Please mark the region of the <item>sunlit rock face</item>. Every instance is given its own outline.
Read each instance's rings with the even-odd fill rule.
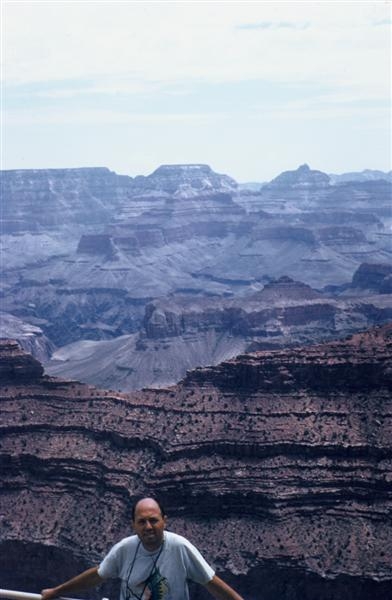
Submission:
[[[388,325],[344,340],[300,349],[256,352],[212,367],[196,369],[175,387],[124,394],[99,390],[90,386],[44,376],[34,361],[9,342],[1,344],[1,447],[2,469],[1,506],[1,547],[8,560],[0,564],[3,587],[40,591],[41,587],[99,560],[111,544],[129,532],[130,504],[136,494],[154,492],[160,494],[170,516],[170,527],[193,540],[220,574],[247,598],[273,600],[361,600],[389,598],[392,575],[391,481],[392,387],[392,325]],[[27,561],[34,555],[40,567],[35,577]],[[194,599],[207,597],[195,591]]]

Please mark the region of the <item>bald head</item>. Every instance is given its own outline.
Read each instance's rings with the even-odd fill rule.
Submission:
[[[163,506],[159,500],[151,496],[152,497],[142,497],[137,499],[134,503],[132,507],[132,521],[135,521],[136,512],[137,508],[143,506],[143,507],[147,506],[154,507],[154,508],[158,507],[160,514],[162,518],[166,517],[166,512]]]
[[[135,504],[133,509],[132,522],[133,528],[143,545],[145,549],[152,552],[156,550],[162,545],[164,538],[164,530],[166,523],[166,518],[163,510],[158,501],[150,497],[139,499]]]

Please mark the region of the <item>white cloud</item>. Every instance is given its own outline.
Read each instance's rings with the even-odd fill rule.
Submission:
[[[261,109],[258,113],[253,113],[253,118],[263,120],[267,118],[274,119],[284,119],[292,121],[299,120],[306,122],[325,120],[336,124],[337,121],[352,121],[359,118],[363,120],[362,124],[362,128],[366,127],[366,119],[369,119],[369,126],[374,126],[375,121],[379,121],[382,125],[388,117],[388,109],[380,107],[375,108],[371,107],[364,108],[340,105],[330,106],[312,104],[310,107],[305,104],[302,105],[293,103],[288,103],[287,107]]]
[[[360,84],[364,86],[380,86],[386,77],[388,28],[371,26],[388,18],[388,6],[381,2],[209,2],[35,2],[27,3],[5,2],[3,23],[3,46],[4,74],[11,83],[38,82],[87,78],[95,80],[128,76],[147,81],[195,79],[209,81],[232,81],[256,78],[277,81],[323,81],[338,85]]]
[[[229,118],[229,115],[222,113],[199,113],[195,112],[175,113],[157,113],[129,112],[107,109],[91,109],[91,108],[72,110],[56,109],[46,109],[40,110],[28,108],[23,110],[9,110],[5,111],[4,115],[7,126],[19,126],[23,127],[29,125],[54,125],[58,126],[66,124],[79,125],[94,125],[98,126],[111,125],[123,125],[135,123],[139,124],[148,123],[154,124],[162,123],[213,122]]]
[[[250,23],[239,25],[238,24],[237,29],[241,30],[274,29],[305,29],[310,26],[310,22],[304,22],[276,21],[261,21],[263,22]]]
[[[117,78],[110,77],[105,80],[102,78],[98,83],[78,81],[76,85],[71,81],[59,81],[55,83],[53,88],[40,87],[29,91],[34,98],[55,99],[66,99],[83,96],[109,96],[128,95],[163,93],[162,83],[158,82],[140,81],[128,81]],[[15,88],[16,94],[19,89]]]
[[[295,164],[300,154],[302,162],[318,160],[319,168],[342,171],[344,159],[350,170],[367,167],[390,168],[390,154],[387,150],[390,120],[385,101],[390,98],[390,3],[377,1],[327,1],[203,2],[29,1],[2,0],[2,75],[8,83],[3,89],[4,108],[2,116],[7,147],[7,168],[39,166],[105,164],[121,172],[127,163],[132,172],[149,172],[162,162],[209,162],[218,169],[244,179],[260,178],[260,169],[270,163],[271,176]]]

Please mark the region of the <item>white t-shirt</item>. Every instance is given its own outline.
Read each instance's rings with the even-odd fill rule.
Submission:
[[[175,533],[164,531],[164,543],[156,552],[150,552],[145,549],[136,535],[125,538],[115,545],[106,556],[99,566],[98,573],[102,578],[118,578],[122,580],[121,591],[121,600],[189,600],[189,594],[187,582],[189,580],[206,585],[214,576],[214,571],[196,548],[185,538]]]

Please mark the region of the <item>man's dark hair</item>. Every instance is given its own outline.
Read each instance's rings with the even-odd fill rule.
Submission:
[[[158,498],[154,495],[140,495],[135,499],[133,504],[132,506],[131,513],[132,521],[135,521],[135,517],[136,507],[139,502],[144,499],[149,498],[155,501],[157,504],[160,510],[162,518],[166,516],[166,512],[162,504]]]

